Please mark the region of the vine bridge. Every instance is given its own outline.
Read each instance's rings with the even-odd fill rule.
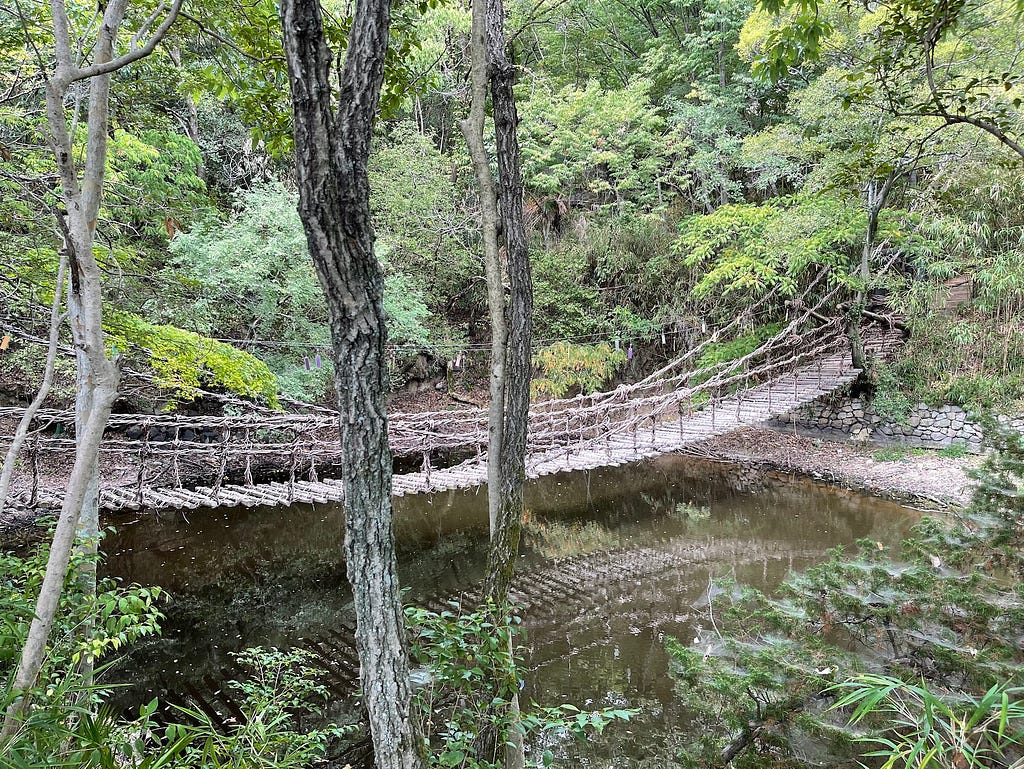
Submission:
[[[528,438],[527,477],[625,464],[679,450],[742,427],[762,423],[845,386],[858,377],[840,321],[824,320],[808,331],[806,313],[755,350],[735,360],[698,368],[694,363],[717,335],[640,381],[611,391],[541,402],[531,406]],[[100,507],[107,510],[180,509],[342,502],[342,482],[327,477],[340,460],[336,415],[325,410],[306,414],[250,413],[236,416],[112,415],[101,449]],[[389,443],[400,464],[413,458],[418,470],[394,474],[393,489],[397,496],[469,488],[486,482],[487,409],[463,409],[428,413],[396,413],[389,416]],[[63,411],[39,411],[35,421],[36,432],[26,445],[20,483],[12,491],[11,507],[43,509],[60,507],[62,492],[39,478],[73,454],[75,438],[56,426],[73,424],[73,415]],[[899,330],[870,326],[862,334],[867,354],[884,358],[903,340]],[[431,464],[440,454],[462,457],[462,461],[443,468]],[[2,408],[0,418],[21,418],[22,409]],[[12,438],[0,435],[0,448]]]

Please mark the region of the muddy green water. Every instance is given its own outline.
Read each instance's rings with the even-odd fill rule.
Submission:
[[[553,476],[530,485],[526,499],[532,522],[525,536],[519,568],[524,589],[543,588],[543,602],[525,615],[526,697],[548,706],[569,702],[588,709],[616,705],[641,709],[633,723],[612,725],[606,734],[581,745],[568,741],[550,745],[566,766],[616,769],[671,766],[678,747],[687,740],[687,717],[676,701],[663,642],[669,635],[690,641],[706,625],[708,580],[727,575],[758,587],[775,587],[788,571],[820,562],[828,548],[866,536],[892,544],[917,520],[911,511],[886,501],[772,473],[669,456],[656,461],[584,474]],[[139,701],[154,695],[171,699],[217,687],[232,664],[229,652],[251,645],[287,646],[353,622],[340,545],[342,512],[334,506],[298,506],[288,509],[247,509],[111,519],[118,531],[105,541],[107,573],[141,583],[161,585],[171,593],[163,637],[136,648],[117,674],[131,685],[119,699]],[[396,517],[400,576],[413,602],[469,586],[483,574],[486,543],[486,495],[471,491],[398,499]],[[572,589],[551,582],[552,562],[597,551],[633,554],[629,566]],[[644,566],[652,555],[671,558],[672,568]]]

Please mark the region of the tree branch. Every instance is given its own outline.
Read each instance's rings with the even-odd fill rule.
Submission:
[[[206,35],[232,50],[241,56],[253,62],[282,61],[286,60],[284,56],[262,57],[255,56],[247,52],[230,40],[208,26],[201,20],[183,10],[178,13],[180,17],[189,21],[194,24],[201,34]]]
[[[943,118],[948,125],[963,124],[971,125],[989,134],[1020,156],[1024,159],[1024,146],[1010,138],[1004,131],[994,124],[978,118],[965,115],[951,115],[942,100],[935,82],[934,71],[934,52],[938,34],[932,30],[926,38],[924,59],[926,78],[932,103],[934,103],[939,117]]]
[[[174,0],[167,16],[143,46],[105,62],[98,62],[88,67],[72,70],[65,81],[69,84],[81,80],[92,78],[100,75],[109,74],[151,54],[163,39],[180,13],[183,0]],[[166,6],[161,5],[153,15],[144,23],[143,29],[149,26],[159,11]],[[137,42],[138,33],[133,39],[133,45]]]

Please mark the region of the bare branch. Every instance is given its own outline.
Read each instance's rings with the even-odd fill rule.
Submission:
[[[111,73],[151,54],[163,39],[178,16],[184,0],[174,0],[167,16],[143,46],[105,62],[98,62],[88,67],[75,70],[68,78],[67,82],[73,82]],[[147,20],[146,25],[151,24],[151,20]]]
[[[131,40],[130,50],[134,50],[138,48],[142,40],[148,33],[150,28],[155,21],[167,8],[166,3],[161,3],[145,20],[136,31]]]
[[[535,25],[545,23],[552,13],[567,2],[569,0],[554,0],[549,6],[544,7],[546,0],[536,0],[534,5],[527,14],[524,21],[508,37],[508,44],[510,45],[525,31]]]

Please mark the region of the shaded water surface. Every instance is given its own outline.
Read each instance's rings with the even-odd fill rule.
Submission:
[[[612,725],[607,735],[587,743],[552,745],[568,767],[668,767],[685,735],[685,717],[674,696],[663,640],[670,635],[689,641],[708,620],[707,594],[710,579],[727,575],[757,587],[775,587],[787,572],[820,562],[828,548],[866,537],[889,543],[897,541],[916,518],[910,511],[885,501],[771,473],[673,456],[637,465],[541,479],[528,487],[529,520],[521,554],[519,588],[530,609],[526,614],[526,697],[547,705],[570,702],[586,708],[633,707],[643,710],[636,722]],[[287,509],[243,509],[115,518],[116,533],[105,541],[107,572],[136,582],[161,585],[171,593],[163,637],[140,645],[121,669],[133,686],[123,696],[137,701],[155,695],[169,699],[218,687],[231,672],[230,652],[252,645],[288,646],[304,638],[327,638],[353,622],[341,548],[342,513],[337,506],[297,506]],[[466,491],[397,499],[396,528],[400,577],[411,601],[423,601],[469,587],[483,574],[486,548],[486,494]]]

